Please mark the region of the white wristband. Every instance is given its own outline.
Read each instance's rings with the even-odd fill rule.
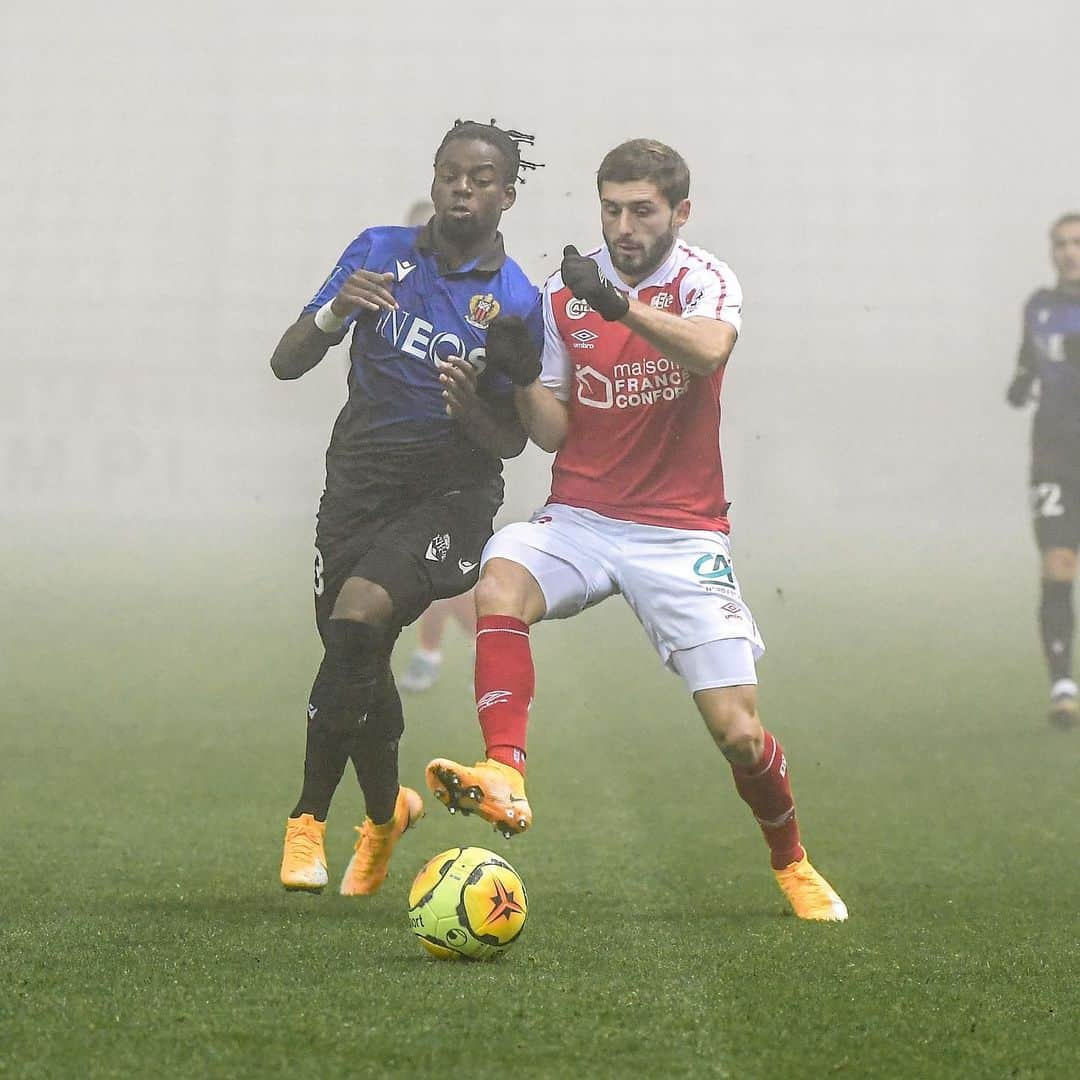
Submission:
[[[322,332],[328,334],[336,334],[344,325],[346,320],[333,312],[332,307],[333,301],[329,301],[318,310],[314,317],[314,324]]]

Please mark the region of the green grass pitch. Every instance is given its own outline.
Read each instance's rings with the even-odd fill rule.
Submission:
[[[760,837],[676,679],[660,670],[628,610],[616,599],[574,621],[534,632],[540,686],[532,721],[529,789],[536,817],[533,833],[507,843],[477,820],[452,819],[429,797],[427,818],[403,839],[382,893],[360,902],[335,895],[361,808],[351,774],[338,792],[327,836],[332,888],[320,897],[284,895],[276,880],[284,820],[299,787],[305,697],[316,659],[300,528],[254,533],[224,551],[155,545],[111,557],[35,552],[50,577],[10,581],[0,644],[4,691],[0,769],[3,887],[0,897],[0,1077],[506,1076],[511,1077],[1060,1077],[1080,1075],[1077,762],[1080,736],[1051,731],[1042,720],[1043,679],[1034,636],[1034,572],[987,590],[974,571],[863,576],[859,570],[778,573],[752,560],[739,564],[744,587],[771,649],[761,668],[763,716],[787,747],[807,848],[850,905],[847,925],[806,925],[786,915]],[[466,841],[505,853],[525,878],[531,903],[526,932],[508,955],[490,966],[430,961],[408,931],[404,900],[413,874],[436,851]],[[445,681],[432,693],[409,700],[402,778],[421,788],[423,763],[434,754],[471,757],[479,751],[462,642],[451,629]]]

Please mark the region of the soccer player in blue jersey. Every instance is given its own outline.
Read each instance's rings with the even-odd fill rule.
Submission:
[[[396,679],[399,689],[408,693],[420,693],[428,691],[439,681],[443,660],[442,643],[448,623],[452,620],[458,624],[470,642],[475,639],[476,619],[473,592],[469,590],[456,596],[434,601],[421,615],[417,624],[417,645],[404,670]],[[423,199],[413,205],[406,216],[405,225],[423,225],[430,219],[432,212],[430,199]]]
[[[1075,618],[1073,592],[1080,541],[1080,212],[1060,216],[1051,229],[1051,256],[1058,278],[1055,288],[1037,290],[1025,305],[1023,337],[1017,368],[1006,395],[1010,404],[1021,407],[1038,396],[1032,431],[1031,502],[1037,542],[1041,553],[1042,591],[1039,617],[1042,641],[1051,681],[1049,718],[1057,727],[1072,728],[1080,716],[1077,684],[1071,675]]]
[[[434,215],[423,227],[378,227],[365,230],[346,247],[327,279],[277,346],[270,364],[278,379],[300,378],[351,331],[348,399],[334,426],[326,457],[326,482],[317,519],[314,585],[316,620],[325,651],[310,693],[302,792],[287,822],[280,878],[287,890],[321,891],[329,879],[323,837],[331,799],[351,758],[364,797],[367,814],[339,890],[345,895],[370,895],[382,885],[393,848],[404,831],[424,813],[420,795],[398,783],[398,745],[404,718],[388,659],[401,628],[416,619],[434,599],[464,592],[475,584],[482,552],[503,494],[500,459],[519,454],[526,441],[513,406],[513,384],[491,364],[499,331],[521,320],[538,346],[543,336],[539,291],[505,252],[498,222],[515,201],[522,162],[519,145],[532,137],[467,120],[454,125],[437,149],[431,193]]]

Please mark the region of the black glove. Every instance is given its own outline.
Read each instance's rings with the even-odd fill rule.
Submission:
[[[518,387],[528,386],[539,377],[541,370],[540,355],[524,321],[518,316],[498,316],[488,323],[486,339],[485,356],[488,366],[495,370],[503,373]]]
[[[1034,378],[1031,373],[1021,370],[1014,377],[1007,390],[1006,397],[1009,404],[1015,407],[1021,407],[1028,403]]]
[[[595,260],[581,255],[572,244],[564,248],[561,270],[563,281],[576,298],[584,300],[607,321],[618,321],[626,315],[629,309],[629,302],[625,294],[618,290],[602,276]]]

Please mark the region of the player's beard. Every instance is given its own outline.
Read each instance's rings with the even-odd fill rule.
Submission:
[[[671,228],[648,245],[630,254],[621,251],[610,242],[607,242],[610,257],[614,266],[626,279],[635,278],[640,281],[649,276],[663,263],[675,241],[675,231]]]
[[[490,230],[488,225],[479,221],[474,213],[466,218],[455,218],[449,214],[437,219],[438,232],[450,242],[459,246],[467,246],[476,242]]]

